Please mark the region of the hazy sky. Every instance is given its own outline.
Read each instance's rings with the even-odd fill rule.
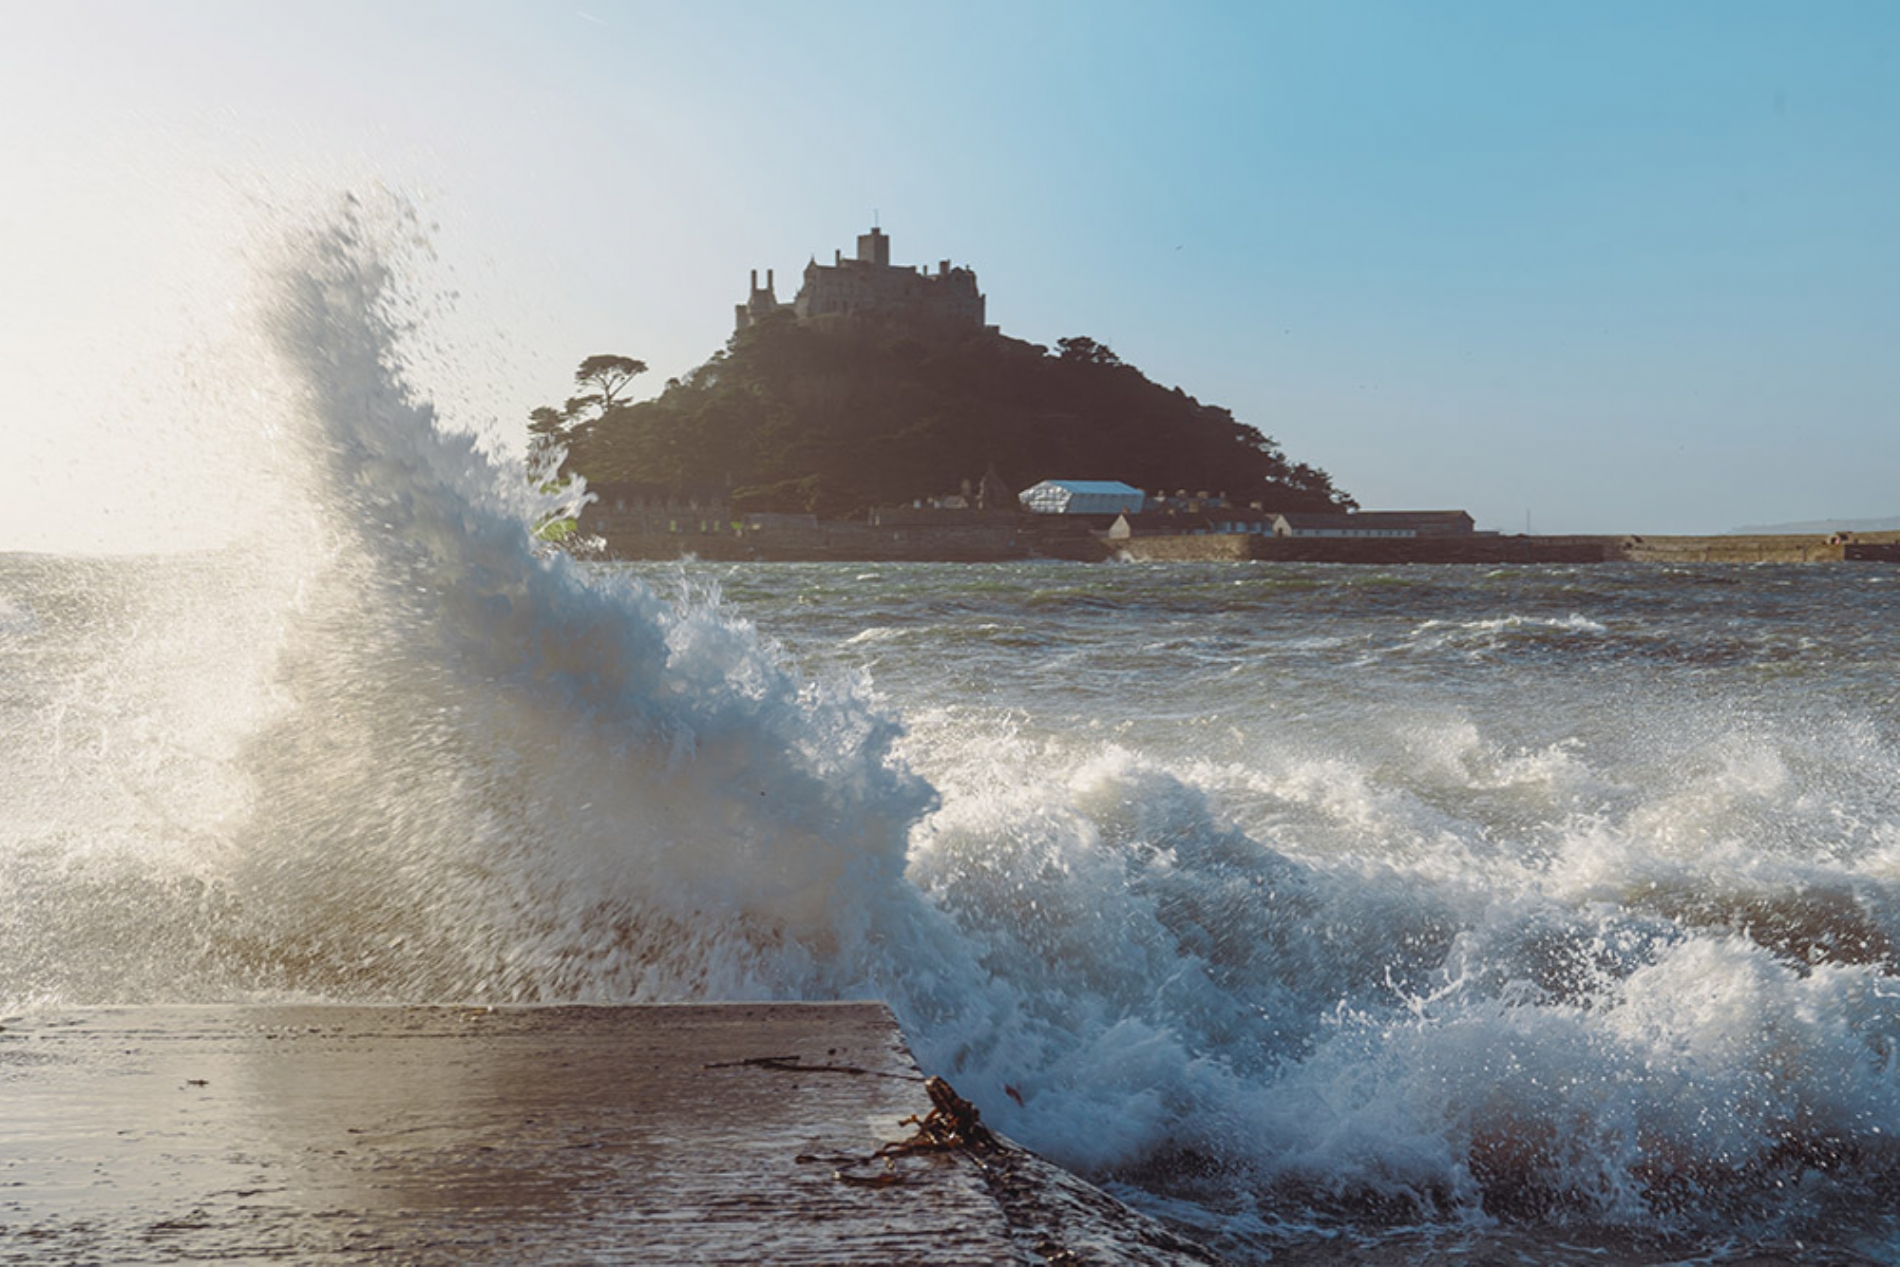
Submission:
[[[189,450],[220,481],[218,429],[190,399],[208,375],[191,349],[216,339],[221,290],[241,285],[245,253],[281,208],[377,182],[412,196],[433,224],[440,272],[461,293],[442,391],[450,414],[515,427],[531,404],[561,400],[580,357],[609,350],[647,359],[654,389],[722,347],[751,268],[775,268],[783,300],[809,257],[827,260],[878,217],[898,262],[970,264],[1003,331],[1042,343],[1077,333],[1103,340],[1158,381],[1228,407],[1373,508],[1470,508],[1481,526],[1509,531],[1702,532],[1755,523],[1900,513],[1900,3],[1827,0],[1133,3],[614,1],[0,3],[0,548],[104,540],[177,474],[153,454]]]

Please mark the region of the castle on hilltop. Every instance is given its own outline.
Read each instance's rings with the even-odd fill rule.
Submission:
[[[846,259],[837,251],[832,265],[819,265],[814,257],[804,271],[801,287],[790,304],[782,303],[775,296],[773,270],[767,268],[765,287],[758,286],[758,270],[752,270],[749,300],[735,306],[735,328],[741,331],[763,317],[788,311],[799,321],[849,317],[898,324],[922,331],[955,332],[985,327],[985,298],[978,290],[974,270],[942,260],[933,274],[922,266],[893,266],[890,261],[890,238],[877,226],[869,232],[858,236],[856,258]]]

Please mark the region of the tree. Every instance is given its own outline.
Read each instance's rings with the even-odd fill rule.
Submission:
[[[562,411],[570,425],[589,413],[595,420],[622,403],[621,397],[634,378],[647,371],[648,367],[643,361],[620,355],[603,354],[588,357],[581,362],[573,378],[577,386],[590,390],[568,399]]]
[[[526,465],[529,482],[539,493],[558,496],[575,492],[574,480],[563,476],[574,471],[574,464],[565,461],[575,447],[584,447],[594,426],[614,410],[623,406],[622,397],[633,379],[648,369],[643,361],[621,355],[603,354],[585,358],[574,373],[575,386],[589,390],[568,399],[560,410],[545,405],[531,410]],[[570,536],[576,527],[579,504],[577,497],[570,502],[563,502],[535,527],[537,537],[555,542]]]
[[[530,462],[545,464],[552,461],[552,455],[558,450],[564,448],[569,428],[569,420],[562,412],[547,406],[534,408],[530,413],[528,450]]]
[[[1122,364],[1120,358],[1106,345],[1084,336],[1058,338],[1059,358],[1065,361],[1112,366]]]
[[[590,451],[598,445],[600,424],[612,414],[625,411],[627,404],[624,397],[633,379],[649,368],[642,360],[615,354],[600,354],[584,358],[574,373],[575,386],[586,390],[567,399],[559,410],[545,405],[530,411],[529,458],[544,465],[550,478],[563,469],[570,471],[586,468]],[[555,456],[563,452],[568,456],[564,469]]]

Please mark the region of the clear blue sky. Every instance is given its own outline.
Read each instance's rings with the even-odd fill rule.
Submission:
[[[175,1],[0,6],[0,282],[10,295],[0,327],[0,489],[2,549],[27,461],[44,497],[72,498],[94,397],[66,392],[72,365],[193,335],[205,319],[168,316],[218,286],[261,204],[376,181],[416,196],[433,222],[442,271],[464,295],[451,332],[467,398],[448,405],[514,425],[529,405],[563,398],[572,363],[601,350],[643,357],[656,387],[721,347],[751,268],[774,268],[785,299],[807,259],[846,250],[877,215],[900,262],[970,264],[1005,332],[1039,342],[1092,335],[1158,380],[1228,407],[1375,508],[1470,508],[1483,528],[1700,533],[1754,523],[1900,514],[1900,4],[1823,0],[1137,3],[1108,0],[613,3]],[[131,465],[94,485],[106,498],[137,480]]]

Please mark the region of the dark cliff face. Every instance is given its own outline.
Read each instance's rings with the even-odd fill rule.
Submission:
[[[780,312],[738,331],[723,351],[649,402],[617,408],[575,430],[567,466],[595,483],[628,479],[730,489],[734,511],[812,512],[827,518],[857,516],[872,506],[948,494],[991,471],[1013,490],[1052,477],[1117,479],[1147,490],[1210,490],[1241,503],[1260,500],[1275,510],[1328,510],[1351,504],[1320,469],[1287,459],[1273,441],[1221,408],[1156,384],[1091,340],[1066,340],[1060,353],[991,332],[839,318],[804,321]]]

